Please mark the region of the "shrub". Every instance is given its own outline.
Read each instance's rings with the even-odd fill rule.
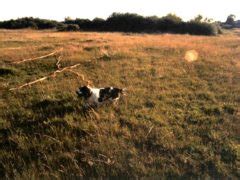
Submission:
[[[216,23],[214,24],[209,21],[201,21],[202,16],[197,16],[194,20],[187,22],[183,22],[181,18],[173,14],[169,14],[161,18],[156,16],[146,17],[141,16],[137,14],[125,13],[114,13],[105,20],[100,18],[96,18],[92,20],[86,19],[80,19],[78,18],[74,20],[67,17],[64,22],[61,23],[56,21],[42,19],[36,18],[21,18],[16,20],[12,20],[0,22],[0,28],[15,29],[25,28],[42,29],[47,29],[56,28],[60,31],[78,31],[80,26],[82,30],[89,31],[108,31],[131,32],[165,32],[180,33],[184,34],[187,33],[195,35],[215,35],[221,33],[221,29]]]
[[[123,14],[119,13],[113,13],[106,21],[107,29],[111,31],[115,31],[132,32],[140,32],[145,30],[146,28],[144,22],[145,21],[144,17],[140,16],[141,15],[127,13]]]
[[[94,30],[96,29],[99,30],[104,30],[105,22],[105,20],[100,18],[97,18],[93,19],[91,28]]]
[[[134,32],[164,32],[183,33],[187,33],[197,35],[216,35],[219,31],[216,26],[216,25],[211,23],[205,22],[195,21],[183,22],[182,19],[177,16],[173,14],[168,14],[168,15],[161,18],[155,16],[149,17],[144,17],[136,14],[124,13],[126,14],[117,13],[113,13],[106,21],[105,26],[105,30],[110,31]]]
[[[79,31],[80,29],[79,25],[75,24],[64,24],[60,25],[57,27],[58,31]]]
[[[80,19],[78,18],[74,20],[69,19],[65,19],[64,23],[67,24],[76,24],[80,27],[82,28],[80,29],[87,30],[91,30],[92,28],[91,29],[92,25],[92,22],[88,19]]]
[[[43,19],[28,17],[24,17],[26,18],[21,18],[14,20],[12,19],[8,21],[4,21],[0,23],[0,28],[13,29],[31,28],[36,29],[47,29],[56,28],[60,23],[56,21]]]
[[[213,24],[208,23],[204,22],[199,22],[191,21],[187,23],[186,23],[185,27],[185,31],[190,34],[199,35],[216,35],[218,32],[217,27]]]

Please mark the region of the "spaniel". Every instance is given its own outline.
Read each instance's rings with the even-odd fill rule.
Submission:
[[[116,103],[122,95],[125,95],[125,89],[123,89],[112,87],[98,88],[94,88],[87,86],[82,86],[84,87],[80,87],[76,92],[78,96],[84,98],[84,99],[89,106],[93,107],[97,107],[103,104],[111,103],[116,104]]]

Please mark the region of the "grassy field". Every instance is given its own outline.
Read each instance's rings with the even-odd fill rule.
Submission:
[[[227,177],[240,178],[240,172],[240,66],[240,30],[214,37],[164,34],[157,35],[149,34],[65,32],[21,30],[0,30],[0,161],[0,177],[17,178],[29,178],[50,177],[48,178],[91,176],[109,176],[140,177],[144,176],[159,177]],[[81,78],[70,72],[61,72],[55,77],[18,90],[9,91],[9,89],[51,74],[56,68],[56,60],[53,56],[37,60],[16,64],[12,62],[48,54],[63,47],[61,67],[65,67],[80,63],[73,71],[80,73],[96,87],[115,86],[122,88],[127,88],[127,95],[121,99],[118,106],[105,106],[85,114],[82,107],[83,101],[77,97],[75,92],[78,87],[87,84]],[[185,54],[190,50],[195,50],[198,54],[194,61],[186,61]]]

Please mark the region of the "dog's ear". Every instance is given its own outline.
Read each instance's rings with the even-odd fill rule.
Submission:
[[[85,92],[89,90],[90,88],[87,86],[83,86],[78,89],[82,92]]]
[[[83,97],[84,96],[88,93],[89,89],[87,86],[82,86],[81,88],[80,86],[76,92],[79,97]]]
[[[87,98],[91,96],[92,92],[91,93],[91,88],[88,86],[83,86],[80,91],[81,91],[83,96],[85,97],[83,98]]]

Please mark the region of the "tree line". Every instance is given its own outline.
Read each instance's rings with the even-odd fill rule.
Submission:
[[[213,23],[208,20],[204,19],[200,16],[199,16],[192,20],[185,22],[179,17],[173,14],[169,14],[163,17],[152,16],[150,17],[145,17],[137,14],[125,13],[114,13],[106,19],[96,18],[92,20],[79,18],[75,19],[66,18],[63,22],[29,17],[6,21],[0,22],[0,28],[13,29],[29,28],[36,29],[50,29],[55,28],[60,31],[80,31],[78,30],[87,31],[97,31],[120,32],[134,32],[141,33],[139,32],[156,33],[166,33],[164,32],[173,33],[187,34],[200,35],[215,35],[221,32],[220,28],[217,23]]]
[[[61,23],[53,20],[42,19],[30,17],[23,17],[25,18],[20,18],[15,20],[11,19],[12,20],[4,21],[0,22],[0,28],[11,29],[21,29],[25,28],[40,29],[50,29],[58,27]]]

